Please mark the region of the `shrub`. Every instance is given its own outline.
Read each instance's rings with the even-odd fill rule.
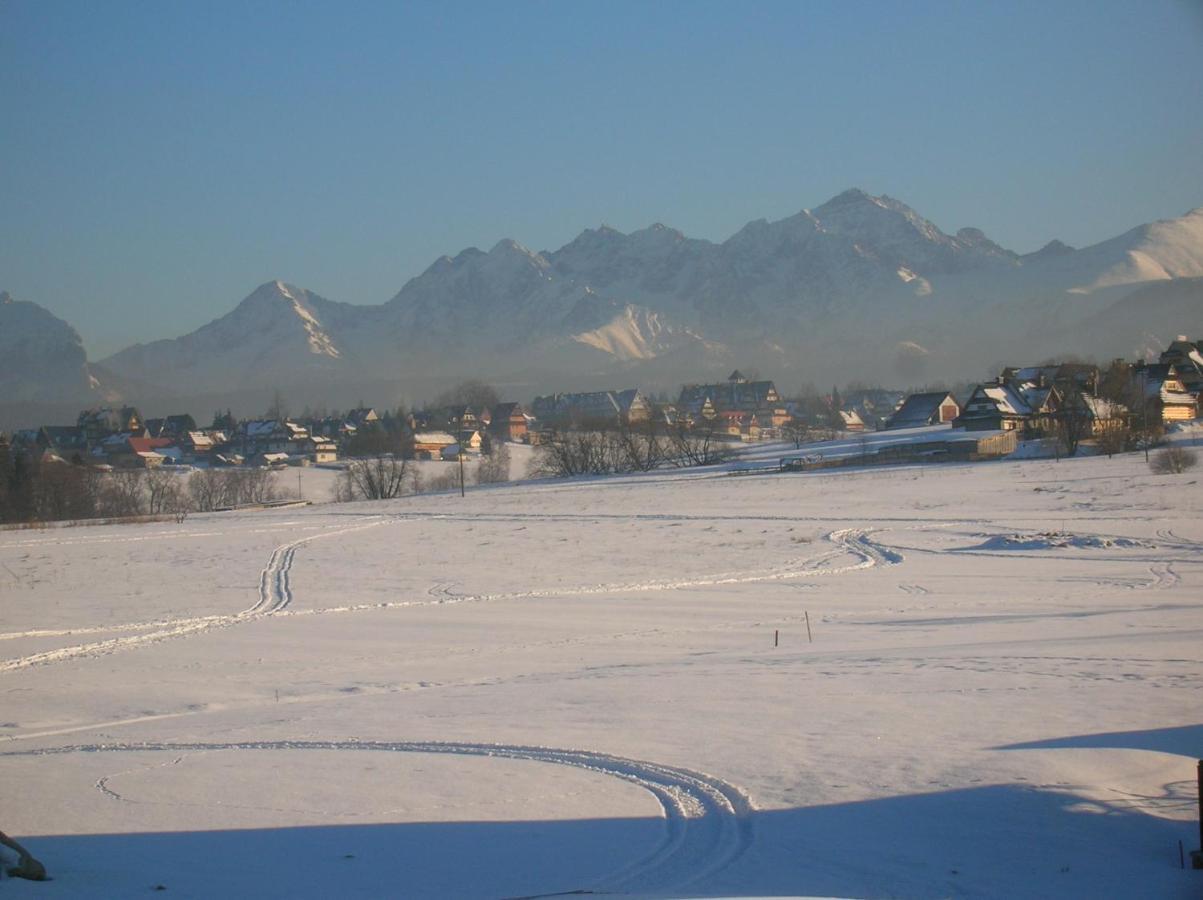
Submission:
[[[1157,474],[1180,474],[1196,466],[1198,461],[1197,454],[1193,451],[1182,447],[1170,446],[1159,451],[1150,459],[1150,469]]]

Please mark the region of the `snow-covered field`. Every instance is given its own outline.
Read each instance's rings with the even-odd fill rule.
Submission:
[[[0,825],[48,866],[53,883],[2,882],[10,897],[130,897],[165,888],[169,897],[511,897],[579,890],[645,895],[819,895],[853,897],[1199,897],[1203,873],[1179,869],[1178,842],[1196,847],[1194,759],[1203,753],[1203,494],[1198,475],[1152,476],[1140,456],[732,476],[696,470],[574,482],[531,482],[373,503],[192,516],[184,523],[0,532]],[[789,450],[757,448],[764,460]]]

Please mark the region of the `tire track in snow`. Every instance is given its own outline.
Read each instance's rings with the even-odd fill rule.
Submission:
[[[229,751],[363,751],[492,757],[562,765],[622,779],[649,792],[659,803],[665,823],[665,838],[642,858],[592,884],[589,890],[638,892],[679,890],[715,874],[739,858],[753,842],[752,820],[753,803],[741,789],[714,776],[684,768],[628,758],[600,752],[532,746],[458,742],[290,741],[284,740],[217,743],[122,743],[71,745],[33,750],[0,752],[0,756],[34,756],[79,753],[168,752],[178,755],[164,767],[177,764],[186,752]],[[100,778],[94,786],[113,800],[130,802],[110,786],[110,781],[127,771]]]
[[[187,618],[151,623],[136,623],[99,629],[80,629],[78,633],[126,631],[145,631],[33,654],[0,663],[0,673],[75,659],[108,655],[150,644],[256,620],[276,614],[285,609],[292,601],[290,572],[298,548],[315,540],[347,534],[389,523],[392,519],[381,517],[369,522],[302,537],[276,548],[260,575],[257,601],[252,606],[236,614]],[[3,639],[46,636],[55,632],[33,631],[3,635]],[[77,633],[73,631],[62,631],[63,635]]]

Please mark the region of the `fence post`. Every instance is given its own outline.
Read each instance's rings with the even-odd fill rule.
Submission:
[[[1199,807],[1199,829],[1200,849],[1191,851],[1192,868],[1198,870],[1203,870],[1203,760],[1199,760],[1197,768],[1197,780]]]

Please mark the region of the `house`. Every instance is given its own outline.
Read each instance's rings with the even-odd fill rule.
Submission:
[[[709,395],[704,393],[692,394],[686,399],[684,389],[677,405],[684,411],[684,418],[692,422],[696,422],[700,420],[714,420],[717,416],[717,410]]]
[[[1086,415],[1090,423],[1090,434],[1095,436],[1122,425],[1127,421],[1128,411],[1126,407],[1121,404],[1102,398],[1087,396],[1082,396],[1081,401]]]
[[[865,424],[856,410],[848,410],[840,409],[838,413],[842,423],[843,430],[857,433],[865,431]]]
[[[953,422],[954,427],[970,430],[1019,430],[1026,433],[1045,432],[1051,429],[1062,397],[1054,385],[1041,382],[1012,382],[1000,377],[996,383],[978,385],[967,400],[960,414]]]
[[[887,419],[885,427],[889,430],[920,427],[954,421],[960,414],[960,407],[951,393],[940,391],[911,394],[905,399],[897,411]]]
[[[77,419],[77,426],[85,430],[89,445],[96,443],[111,435],[119,433],[127,433],[145,436],[145,425],[136,408],[130,407],[123,407],[118,410],[110,408],[98,408],[81,411]]]
[[[1198,416],[1198,399],[1188,392],[1176,365],[1163,363],[1155,364],[1138,363],[1132,368],[1130,376],[1136,389],[1136,396],[1143,395],[1148,406],[1147,414],[1164,424],[1192,420]]]
[[[458,436],[457,444],[466,452],[479,453],[481,449],[483,441],[482,432],[475,430],[466,430],[461,432]]]
[[[631,423],[646,420],[650,414],[650,404],[638,390],[559,393],[537,397],[532,405],[532,412],[542,425],[580,425],[622,422]]]
[[[243,423],[241,437],[241,453],[248,457],[263,453],[290,453],[296,455],[302,455],[309,451],[309,431],[305,426],[286,420],[254,420]]]
[[[1084,363],[1053,363],[1045,365],[1024,367],[1005,367],[999,377],[1005,382],[1020,384],[1050,385],[1056,387],[1060,396],[1079,392],[1091,395],[1096,394],[1099,381],[1099,369],[1092,364]]]
[[[456,439],[451,433],[436,431],[421,431],[414,434],[414,452],[416,457],[420,459],[433,459],[439,456],[444,448],[456,444]]]
[[[207,457],[214,449],[216,443],[210,434],[200,431],[193,430],[186,432],[177,442],[186,455],[194,459]]]
[[[867,430],[879,430],[884,429],[889,418],[899,410],[906,397],[905,393],[896,390],[881,388],[850,388],[842,395],[841,408],[856,411],[864,423]]]
[[[66,460],[77,458],[82,459],[88,455],[88,442],[85,430],[77,426],[44,426],[37,430],[36,444],[41,448],[51,450]]]
[[[725,382],[710,384],[696,384],[683,386],[676,405],[692,411],[704,409],[707,400],[715,412],[735,410],[753,413],[766,408],[780,408],[781,422],[785,421],[788,413],[772,381],[750,381],[738,370],[734,370]]]
[[[529,430],[528,418],[522,406],[518,403],[499,403],[489,411],[488,431],[495,438],[503,441],[520,442],[525,440]]]
[[[730,436],[740,438],[747,424],[749,418],[748,414],[735,410],[728,410],[717,413],[716,420],[719,425],[719,433]]]
[[[106,441],[106,452],[111,463],[115,466],[127,468],[156,468],[166,463],[177,461],[181,453],[172,440],[167,438],[152,438],[137,436],[126,436],[122,442]]]
[[[1203,390],[1203,351],[1200,347],[1201,342],[1189,340],[1185,335],[1179,335],[1160,356],[1159,363],[1173,365],[1185,389],[1198,399]]]
[[[336,442],[330,437],[310,435],[308,455],[315,463],[326,463],[336,461],[338,457]]]
[[[626,423],[631,424],[648,421],[651,414],[651,405],[647,398],[637,389],[628,389],[616,393],[615,397],[620,411],[620,416]]]
[[[250,461],[251,465],[256,467],[277,469],[287,467],[291,456],[287,453],[281,452],[262,452],[253,456]]]
[[[344,420],[352,425],[357,429],[360,429],[375,426],[380,422],[380,417],[373,408],[363,407],[359,407],[348,412]]]

